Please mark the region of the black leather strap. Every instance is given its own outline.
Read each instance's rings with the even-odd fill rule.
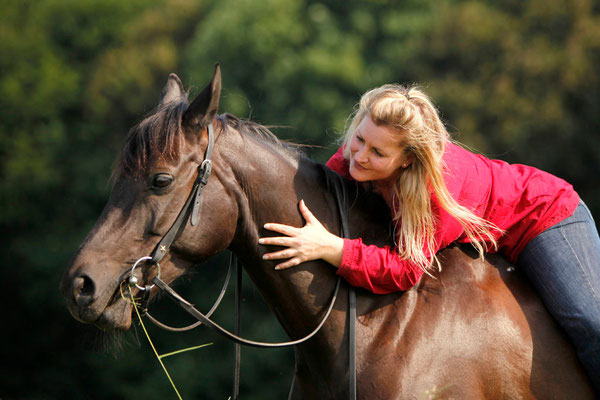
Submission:
[[[159,263],[170,248],[172,244],[181,233],[185,227],[185,223],[191,212],[191,224],[194,225],[198,222],[198,213],[201,194],[208,181],[212,167],[212,163],[211,159],[214,143],[214,132],[212,122],[208,127],[208,138],[209,142],[205,154],[204,160],[198,168],[198,174],[191,191],[186,201],[174,223],[152,252],[150,256],[152,258],[151,263]]]
[[[236,327],[235,328],[235,333],[237,336],[241,336],[241,310],[242,272],[243,274],[241,261],[237,260],[236,277],[235,300]],[[241,344],[237,343],[234,344],[235,352],[234,377],[233,391],[232,400],[238,400],[239,396],[241,361]]]
[[[349,358],[348,375],[348,384],[349,400],[356,400],[356,292],[354,287],[348,284],[348,354]],[[341,223],[341,234],[343,238],[348,238],[349,234],[347,218],[347,212],[348,208],[347,195],[342,178],[339,175],[332,172],[327,168],[323,167],[324,172],[326,176],[329,189],[334,193],[340,215]]]
[[[212,168],[212,153],[214,145],[214,134],[212,123],[208,125],[208,138],[209,140],[204,161],[200,164],[197,181],[198,187],[196,191],[191,218],[191,225],[194,226],[197,224],[199,211],[200,199],[202,192],[208,181]]]
[[[219,306],[227,290],[232,272],[235,259],[235,256],[233,252],[231,252],[227,274],[221,290],[219,295],[215,302],[211,308],[206,315],[209,319]],[[173,332],[183,332],[191,330],[197,327],[203,323],[199,321],[184,327],[173,327],[165,324],[159,321],[150,314],[147,310],[147,306],[144,306],[145,311],[144,315],[154,324],[159,327],[165,330]]]
[[[220,335],[234,342],[254,347],[269,348],[287,347],[305,342],[314,336],[320,329],[330,314],[337,297],[339,289],[341,278],[338,278],[335,289],[328,308],[322,320],[316,328],[309,334],[303,338],[287,342],[273,343],[268,343],[249,340],[238,336],[228,331],[208,318],[208,317],[196,309],[195,307],[176,292],[167,284],[159,278],[155,277],[152,282],[182,308],[191,315],[205,325],[216,331]]]
[[[349,331],[349,371],[348,369],[349,377],[349,399],[356,400],[356,327],[356,295],[355,288],[351,286],[348,287],[349,301],[348,319]]]

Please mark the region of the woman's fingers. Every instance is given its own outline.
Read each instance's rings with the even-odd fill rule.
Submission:
[[[283,263],[279,264],[275,267],[275,270],[282,270],[286,269],[299,265],[301,262],[302,261],[298,258],[293,258]]]
[[[297,255],[297,251],[291,248],[287,248],[282,250],[270,253],[267,253],[263,255],[263,259],[268,260],[285,259],[293,257]]]
[[[300,207],[299,207],[302,214],[307,223],[311,223],[318,222],[316,218],[305,204],[304,200],[301,200],[300,203]]]
[[[263,225],[264,229],[265,229],[284,234],[284,235],[291,236],[297,235],[301,230],[303,228],[299,228],[283,224],[275,223],[267,223]],[[308,208],[303,200],[301,200],[299,206],[302,215],[308,224],[315,223],[320,225],[320,223],[316,217],[312,213]]]
[[[279,233],[286,236],[268,237],[263,237],[259,239],[259,244],[264,245],[273,245],[285,247],[284,249],[264,254],[262,259],[271,260],[288,259],[277,265],[275,269],[280,270],[292,267],[304,262],[325,257],[330,246],[328,244],[332,235],[328,232],[308,208],[302,199],[299,204],[300,211],[307,224],[300,228],[277,223],[265,223],[264,228],[271,231]]]
[[[266,245],[274,245],[285,246],[289,247],[293,244],[291,239],[288,235],[287,237],[264,237],[259,239],[259,244]]]
[[[268,223],[264,225],[265,229],[273,231],[284,234],[288,236],[290,236],[296,232],[299,229],[294,227],[287,225],[275,223]]]

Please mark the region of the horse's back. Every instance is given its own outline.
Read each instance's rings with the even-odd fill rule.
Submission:
[[[538,398],[542,399],[561,398],[585,399],[594,397],[591,387],[576,357],[574,350],[526,280],[517,272],[508,272],[510,265],[500,257],[490,255],[488,263],[480,260],[468,248],[452,247],[439,254],[444,269],[435,277],[424,276],[417,286],[402,294],[373,297],[363,293],[363,308],[359,310],[361,327],[358,334],[358,349],[362,354],[359,370],[366,394],[363,398],[407,399],[412,398]]]

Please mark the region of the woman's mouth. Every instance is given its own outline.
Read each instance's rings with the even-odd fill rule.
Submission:
[[[359,163],[355,161],[353,161],[354,167],[359,170],[367,170],[367,168],[366,168]]]

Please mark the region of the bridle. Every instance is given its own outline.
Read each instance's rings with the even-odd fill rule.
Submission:
[[[157,244],[151,255],[138,259],[131,268],[128,281],[130,285],[135,286],[141,291],[142,295],[140,302],[141,315],[145,316],[152,322],[163,329],[177,332],[190,330],[203,323],[214,330],[219,334],[236,343],[236,365],[234,383],[234,400],[238,398],[240,355],[239,344],[264,348],[274,348],[292,346],[305,342],[314,336],[321,328],[329,316],[337,299],[341,278],[338,278],[325,315],[315,329],[303,338],[286,342],[272,343],[260,342],[246,339],[230,332],[214,322],[209,318],[219,305],[224,295],[230,279],[235,257],[231,255],[227,276],[223,287],[214,305],[206,315],[199,311],[175,291],[166,283],[160,279],[160,262],[169,250],[173,243],[185,229],[185,223],[189,217],[192,226],[197,225],[199,218],[199,208],[202,191],[207,184],[212,168],[212,155],[215,139],[213,124],[207,126],[208,134],[208,144],[204,159],[198,168],[198,173],[190,193],[172,226]],[[171,327],[158,321],[148,313],[148,305],[151,288],[158,287],[182,308],[199,321],[187,327],[179,328]],[[355,335],[356,303],[355,290],[348,285],[349,297],[349,399],[356,399],[356,378]],[[341,215],[342,237],[348,237],[348,232],[345,211],[345,193],[341,189],[340,182],[331,182],[331,176],[327,174],[328,182],[335,190],[336,198]],[[142,262],[157,266],[157,275],[152,280],[152,285],[140,286],[137,278],[134,274],[135,270]],[[239,333],[240,320],[239,315],[242,266],[238,259],[237,265],[236,308],[238,312],[236,333]]]

